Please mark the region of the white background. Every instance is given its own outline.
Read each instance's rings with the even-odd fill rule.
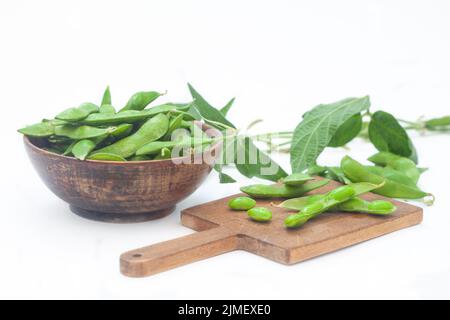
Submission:
[[[371,95],[373,111],[381,107],[400,117],[414,120],[424,114],[430,117],[450,114],[450,6],[448,1],[130,1],[2,1],[0,5],[0,79],[1,141],[0,298],[193,298],[305,299],[316,298],[450,298],[450,265],[449,136],[413,135],[422,166],[431,167],[421,181],[422,188],[437,195],[436,205],[425,208],[424,222],[420,225],[296,265],[287,267],[246,252],[234,252],[142,279],[126,278],[119,273],[119,255],[127,250],[189,234],[191,230],[180,225],[178,210],[234,193],[249,180],[240,179],[237,184],[219,185],[215,173],[170,216],[157,221],[131,225],[106,224],[82,219],[70,212],[67,205],[53,195],[38,178],[27,158],[17,129],[85,101],[99,102],[105,86],[110,84],[114,104],[121,107],[132,93],[141,90],[168,90],[168,100],[185,101],[190,97],[185,83],[190,82],[215,106],[221,107],[233,96],[238,97],[229,117],[242,128],[257,117],[266,121],[257,128],[261,132],[293,129],[305,111],[319,103],[330,102],[349,96]],[[361,161],[375,151],[372,146],[356,140],[349,150],[330,150],[320,159],[324,163],[336,163],[347,152]],[[281,155],[280,162],[288,169],[289,157]]]

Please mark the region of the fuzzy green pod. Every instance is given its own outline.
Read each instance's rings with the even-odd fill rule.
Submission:
[[[55,118],[61,120],[72,122],[79,121],[84,119],[89,115],[92,113],[96,113],[99,109],[98,106],[92,103],[84,103],[79,106],[79,107],[67,109],[58,114]]]
[[[138,149],[147,143],[157,140],[163,136],[167,132],[169,121],[166,115],[161,113],[152,118],[148,120],[133,134],[114,143],[110,145],[93,152],[93,154],[100,153],[105,153],[118,155],[124,158],[127,158],[135,154]]]
[[[119,111],[119,113],[124,111],[131,110],[142,110],[149,104],[155,100],[163,94],[158,92],[152,91],[141,91],[143,92],[138,92],[132,95],[125,106]]]
[[[314,178],[306,174],[300,173],[295,173],[290,175],[289,175],[284,178],[281,179],[281,182],[287,185],[292,186],[298,186],[303,184],[307,182],[308,181],[315,179]]]
[[[353,197],[356,193],[354,188],[350,185],[345,185],[347,186],[342,186],[335,189],[329,192],[328,195],[329,198],[339,202],[342,202],[347,200]]]
[[[242,187],[239,189],[243,192],[255,198],[291,198],[298,197],[308,192],[319,188],[327,184],[330,180],[325,179],[321,180],[309,182],[299,186],[275,185],[267,185],[259,184]]]

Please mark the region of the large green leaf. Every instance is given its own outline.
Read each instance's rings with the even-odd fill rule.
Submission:
[[[410,159],[417,163],[417,153],[406,131],[398,122],[395,117],[388,113],[383,111],[377,111],[372,116],[369,126],[369,137],[374,146],[380,151],[387,151]]]
[[[345,145],[355,138],[360,132],[362,128],[362,123],[363,123],[361,114],[357,113],[341,125],[336,132],[328,145],[330,147],[340,147]]]
[[[236,151],[235,163],[236,167],[241,174],[249,178],[258,177],[266,180],[277,181],[288,174],[274,161],[265,153],[257,148],[253,142],[249,137],[236,137]]]
[[[370,107],[370,100],[368,96],[357,98],[349,98],[330,104],[322,104],[317,106],[308,112],[304,114],[303,119],[296,128],[294,132],[291,147],[291,165],[293,173],[301,172],[315,163],[318,157],[329,144],[337,131],[343,124],[356,114],[360,113]]]
[[[199,114],[208,122],[214,125],[214,122],[222,124],[228,127],[236,128],[231,122],[227,120],[223,114],[217,109],[213,107],[193,88],[191,84],[187,83],[192,96],[195,101],[195,106]]]

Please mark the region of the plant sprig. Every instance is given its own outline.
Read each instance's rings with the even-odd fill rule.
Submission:
[[[190,113],[199,115],[204,121],[221,130],[228,130],[227,140],[224,144],[223,161],[214,167],[218,172],[221,182],[227,183],[236,181],[222,172],[223,165],[234,165],[243,176],[254,177],[275,181],[286,176],[286,172],[271,159],[269,154],[275,151],[289,153],[292,173],[303,172],[317,164],[317,159],[327,147],[344,147],[357,137],[364,138],[371,142],[377,150],[389,152],[413,160],[416,164],[418,160],[417,152],[406,130],[413,130],[421,132],[433,132],[450,133],[450,116],[446,116],[427,120],[410,121],[396,118],[392,114],[381,110],[370,113],[370,97],[348,98],[332,103],[319,105],[306,112],[294,131],[271,132],[255,135],[242,135],[226,117],[234,101],[234,97],[221,109],[214,108],[189,84],[194,101],[195,108]],[[263,169],[268,163],[276,164],[279,168],[274,174],[262,174]],[[224,155],[238,149],[245,155],[240,159],[234,158],[225,160]],[[257,148],[253,141],[263,142],[267,147],[268,154]],[[256,150],[257,154],[257,159],[250,163],[250,153]]]

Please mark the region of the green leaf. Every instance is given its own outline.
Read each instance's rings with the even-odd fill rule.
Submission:
[[[274,161],[266,154],[257,148],[253,142],[249,137],[244,137],[240,136],[236,138],[236,148],[235,163],[236,167],[241,174],[249,178],[258,177],[267,180],[276,181],[287,176],[287,173]]]
[[[222,167],[224,167],[220,164],[216,164],[214,167],[214,168],[218,173],[219,175],[219,179],[220,183],[234,183],[237,181],[234,179],[230,176],[224,173],[223,174]]]
[[[101,104],[100,106],[107,105],[111,105],[111,95],[109,86],[107,86],[104,92],[102,99]]]
[[[228,121],[225,117],[220,111],[210,105],[188,82],[189,91],[190,89],[191,94],[195,101],[195,105],[196,109],[201,116],[207,121],[211,121],[219,123],[229,127],[236,128],[230,121]]]
[[[345,145],[355,138],[360,132],[362,128],[362,117],[360,113],[358,113],[351,117],[339,127],[328,145],[330,147],[340,147]]]
[[[438,129],[450,129],[450,116],[442,116],[444,117],[435,118],[427,120],[425,123],[426,128],[431,129],[429,130]]]
[[[316,163],[316,160],[335,135],[339,128],[354,115],[362,112],[370,107],[370,100],[368,96],[357,98],[349,98],[330,104],[321,104],[306,113],[302,121],[296,128],[294,132],[291,147],[291,165],[293,173],[301,172]]]
[[[220,111],[222,114],[222,115],[226,117],[235,100],[235,98],[232,98],[224,107],[220,109]]]
[[[372,116],[369,126],[369,137],[374,146],[380,151],[387,151],[410,159],[417,163],[417,154],[412,142],[404,128],[400,125],[394,116],[384,111],[377,111]]]

